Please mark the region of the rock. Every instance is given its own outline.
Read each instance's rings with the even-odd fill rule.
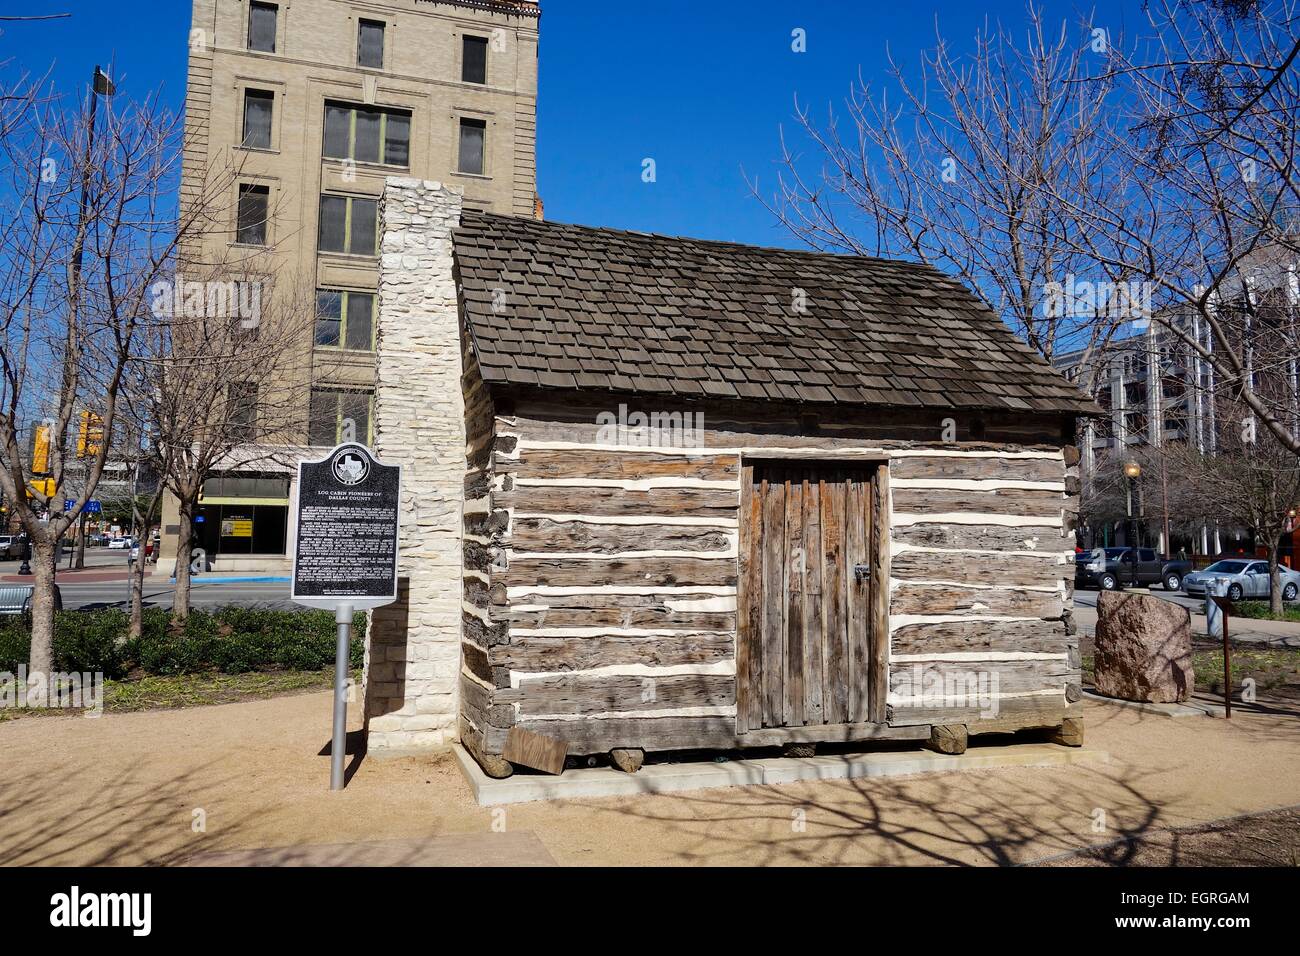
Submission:
[[[616,748],[610,751],[611,763],[618,769],[627,773],[635,773],[642,767],[645,757],[645,750],[637,749]]]
[[[1094,659],[1094,683],[1098,693],[1115,698],[1143,702],[1178,702],[1188,700],[1194,685],[1191,651],[1190,615],[1187,609],[1156,597],[1118,592],[1101,592],[1099,596]]]

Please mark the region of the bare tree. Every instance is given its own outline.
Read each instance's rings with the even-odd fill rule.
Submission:
[[[939,35],[935,48],[922,54],[915,75],[891,54],[889,73],[893,97],[859,78],[846,103],[847,132],[833,110],[822,126],[796,103],[798,127],[816,155],[810,162],[782,138],[781,171],[775,196],[765,200],[755,179],[750,188],[794,235],[816,248],[862,255],[903,255],[960,274],[1032,346],[1049,361],[1060,351],[1102,348],[1117,328],[1121,305],[1103,290],[1086,312],[1060,308],[1052,292],[1074,274],[1108,280],[1118,290],[1133,271],[1123,263],[1098,271],[1096,259],[1059,241],[1071,211],[1057,197],[1094,190],[1109,157],[1096,132],[1114,106],[1109,84],[1078,82],[1087,75],[1089,53],[1073,28],[1049,28],[1041,12],[1031,8],[1022,40],[1000,26],[980,31],[968,56],[957,52]]]
[[[1296,0],[1268,0],[1190,4],[1159,0],[1147,6],[1152,41],[1130,51],[1108,46],[1105,67],[1084,83],[1114,84],[1123,92],[1121,109],[1108,115],[1097,133],[1108,156],[1108,188],[1058,192],[1062,220],[1075,225],[1055,237],[1067,250],[1094,260],[1097,269],[1122,272],[1144,282],[1156,304],[1152,317],[1186,345],[1218,386],[1237,395],[1242,427],[1266,429],[1284,449],[1300,455],[1296,408],[1300,393],[1295,308],[1298,295],[1295,268],[1300,245],[1300,190],[1296,172],[1297,117],[1300,113],[1300,78],[1295,72]],[[1256,355],[1277,356],[1273,366],[1257,364]]]
[[[114,434],[124,378],[150,286],[168,261],[184,228],[166,215],[174,193],[179,121],[150,98],[140,102],[90,93],[86,102],[69,105],[48,90],[20,81],[0,98],[0,167],[6,180],[0,190],[0,327],[0,485],[31,541],[35,560],[30,667],[34,694],[42,691],[38,681],[51,670],[54,609],[54,564],[56,548],[94,493],[110,453],[107,439],[82,452],[75,495],[69,494],[77,418],[84,411],[94,415],[105,437]],[[45,480],[33,488],[32,452],[38,429],[43,436]]]
[[[179,518],[173,616],[180,621],[189,615],[191,573],[206,560],[200,549],[194,549],[195,520],[206,481],[225,470],[270,465],[287,466],[298,459],[307,417],[307,386],[312,366],[311,339],[315,317],[313,287],[284,273],[273,275],[273,250],[269,247],[236,250],[220,263],[203,263],[185,256],[175,279],[156,285],[149,349],[138,356],[147,420],[153,429],[151,464],[178,502]]]

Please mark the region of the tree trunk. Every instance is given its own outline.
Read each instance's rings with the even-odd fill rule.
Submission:
[[[88,516],[84,511],[79,517],[78,522],[78,530],[75,562],[74,567],[77,569],[83,569],[85,565],[86,533],[87,520]]]
[[[40,538],[32,537],[34,589],[31,608],[32,632],[28,666],[29,691],[28,699],[39,706],[44,706],[49,685],[49,676],[53,669],[53,648],[55,605],[55,561],[57,542],[50,540],[48,533]]]
[[[190,609],[191,563],[194,557],[191,553],[193,537],[193,502],[182,500],[179,505],[179,523],[174,592],[172,614],[174,621],[183,621],[187,619]]]
[[[129,637],[134,639],[142,636],[143,616],[143,584],[145,573],[145,549],[143,544],[140,549],[140,558],[131,564],[130,580]]]
[[[1273,535],[1269,555],[1270,594],[1270,613],[1279,619],[1283,610],[1282,594],[1279,570],[1280,535]]]

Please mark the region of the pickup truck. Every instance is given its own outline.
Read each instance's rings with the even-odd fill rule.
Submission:
[[[1112,591],[1127,585],[1149,586],[1157,583],[1169,591],[1179,591],[1184,577],[1192,571],[1189,561],[1166,561],[1153,549],[1116,547],[1076,553],[1075,587],[1080,589],[1093,587]]]

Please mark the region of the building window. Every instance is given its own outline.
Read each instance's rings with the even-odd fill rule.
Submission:
[[[257,436],[257,384],[247,382],[235,382],[228,385],[227,394],[227,420],[232,438],[243,441],[253,441]]]
[[[243,131],[242,145],[247,148],[270,149],[272,142],[272,121],[274,94],[268,91],[250,89],[245,91],[244,100]]]
[[[460,120],[459,133],[458,172],[482,175],[485,169],[484,161],[485,153],[486,121],[464,118]]]
[[[323,155],[327,158],[393,166],[404,168],[409,167],[409,153],[411,118],[411,112],[349,105],[342,103],[326,102],[326,110]]]
[[[359,66],[379,69],[383,67],[385,24],[380,21],[361,19],[359,23],[357,62]]]
[[[276,44],[278,5],[269,3],[251,2],[250,7],[248,34],[248,49],[256,51],[275,52]]]
[[[377,217],[378,202],[374,199],[328,195],[321,195],[318,249],[323,252],[334,252],[356,255],[375,256],[377,248]]]
[[[374,351],[373,337],[375,294],[364,292],[322,289],[317,291],[317,308],[315,330],[315,344],[320,347],[337,348],[358,351]]]
[[[462,82],[478,84],[486,84],[487,78],[487,62],[488,42],[487,38],[466,35],[463,39],[462,60]]]
[[[265,245],[267,238],[267,223],[269,207],[269,187],[261,185],[241,184],[239,188],[236,239],[237,243],[251,245]]]
[[[350,440],[369,444],[370,440],[372,393],[366,391],[316,388],[311,392],[309,431],[309,443],[313,445],[332,446]]]

